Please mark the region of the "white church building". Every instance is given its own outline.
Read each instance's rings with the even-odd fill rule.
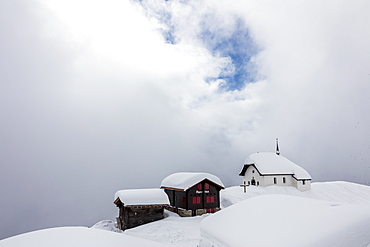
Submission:
[[[243,177],[243,181],[245,185],[262,186],[278,185],[279,186],[292,186],[296,187],[299,191],[306,191],[311,189],[311,177],[309,173],[304,169],[286,158],[280,155],[278,148],[276,153],[270,152],[258,152],[253,154],[248,157],[244,163],[242,170],[239,175]]]

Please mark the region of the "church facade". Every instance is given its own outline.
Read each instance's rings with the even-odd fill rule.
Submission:
[[[291,186],[295,187],[301,191],[306,191],[311,189],[311,177],[308,172],[301,167],[292,162],[278,153],[262,152],[258,152],[260,153],[255,153],[249,156],[244,163],[242,170],[239,175],[243,177],[243,181],[246,185],[253,186],[269,186],[273,185],[280,186]]]

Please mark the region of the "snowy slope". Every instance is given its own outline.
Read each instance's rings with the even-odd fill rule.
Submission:
[[[307,198],[317,199],[319,205],[327,205],[326,201],[320,202],[323,200],[328,200],[334,202],[330,205],[345,204],[350,204],[359,205],[364,215],[360,216],[360,222],[362,216],[366,219],[370,214],[370,187],[368,186],[345,182],[326,182],[324,183],[313,183],[311,191],[302,192],[293,187],[272,186],[266,187],[260,187],[250,186],[247,194],[243,193],[243,188],[237,186],[233,187],[227,188],[221,192],[222,202],[224,207],[241,202],[249,198],[255,198],[266,195],[290,195],[290,199],[294,201]],[[199,243],[200,232],[199,223],[203,220],[220,214],[225,209],[218,213],[213,215],[204,215],[200,217],[182,218],[170,212],[167,213],[168,217],[164,220],[155,222],[125,231],[127,234],[152,240],[184,247],[197,246]],[[333,211],[334,218],[340,218],[344,214],[351,214],[350,212],[343,210],[337,214]],[[216,226],[220,226],[228,224],[225,219],[221,219],[211,225]],[[228,234],[236,238],[245,238],[246,233],[236,236],[229,232]],[[351,226],[344,226],[344,231],[351,230]],[[337,234],[347,236],[337,232],[335,228],[331,230]],[[333,220],[329,225],[335,225],[337,221]],[[249,220],[238,219],[246,224]],[[269,236],[271,232],[265,231],[265,236]],[[229,225],[234,225],[239,220],[235,220]],[[228,233],[228,227],[221,230]],[[370,233],[370,228],[362,227]],[[244,201],[248,205],[250,200]],[[281,215],[281,212],[276,212],[277,215]],[[306,216],[306,211],[301,213]],[[330,236],[326,241],[331,240]],[[301,236],[295,236],[299,239]],[[355,245],[346,245],[349,246],[357,246]],[[337,240],[337,237],[332,238]],[[350,236],[357,236],[355,234]]]
[[[120,233],[121,233],[125,232],[123,231],[118,228],[117,227],[117,223],[110,220],[105,220],[98,222],[90,228],[97,229],[99,229],[109,231]]]
[[[104,246],[158,246],[195,247],[201,242],[202,246],[210,246],[209,244],[224,246],[248,246],[247,243],[254,243],[250,236],[260,235],[263,242],[253,246],[266,246],[280,228],[288,229],[288,233],[281,233],[276,237],[289,235],[298,245],[289,246],[347,246],[370,247],[370,186],[366,186],[347,182],[326,182],[324,183],[312,183],[312,190],[301,192],[293,187],[281,187],[276,186],[262,187],[249,186],[248,193],[243,193],[243,188],[236,186],[221,191],[222,204],[223,208],[220,212],[196,217],[183,218],[173,213],[166,211],[167,218],[127,230],[123,233],[114,226],[114,221],[103,221],[99,222],[91,228],[79,227],[72,227],[56,228],[33,232],[6,239],[0,241],[0,247],[29,246],[56,246],[87,246],[91,247]],[[263,228],[256,224],[257,220],[266,221],[267,228]],[[279,242],[289,245],[285,240],[275,240],[271,246],[279,246]],[[236,242],[229,243],[229,238],[235,239]],[[246,214],[248,207],[253,214]],[[200,227],[202,223],[202,238]],[[364,239],[364,234],[369,237]],[[255,214],[259,211],[264,213]],[[258,233],[254,232],[258,228]]]
[[[256,246],[294,247],[297,246],[305,247],[326,246],[347,247],[359,246],[367,246],[370,242],[370,204],[365,204],[359,205],[326,201],[286,195],[264,195],[251,198],[229,207],[223,210],[218,213],[208,217],[201,222],[201,247]]]
[[[278,194],[285,195],[289,195],[308,198],[325,200],[343,203],[357,204],[370,203],[370,186],[363,185],[347,182],[318,182],[311,184],[311,190],[302,192],[291,186],[273,186],[263,187],[249,186],[247,189],[247,193],[243,193],[243,188],[237,186],[226,188],[225,190],[221,190],[221,207],[224,208],[242,201],[249,198],[262,195]]]
[[[125,234],[163,243],[170,244],[177,247],[187,247],[196,246],[199,244],[200,234],[200,223],[207,215],[193,217],[189,217],[183,218],[176,214],[172,212],[165,210],[165,219],[157,221],[133,228],[124,231]],[[105,220],[95,224],[92,228],[110,231],[119,232],[124,232],[116,228],[116,224],[109,220]]]
[[[146,247],[153,247],[168,246],[165,244],[151,241],[120,233],[116,233],[108,231],[103,231],[98,229],[94,229],[83,227],[63,227],[59,228],[52,228],[23,234],[0,241],[0,247],[20,247],[24,246],[37,247],[82,247],[86,246],[91,247],[100,247],[104,246],[115,247],[131,247],[135,246]]]
[[[207,215],[192,217],[181,217],[176,214],[166,210],[166,217],[164,220],[158,221],[124,231],[129,235],[140,237],[150,240],[157,241],[163,243],[170,244],[177,247],[195,247],[199,244],[200,234],[200,222],[209,215]]]

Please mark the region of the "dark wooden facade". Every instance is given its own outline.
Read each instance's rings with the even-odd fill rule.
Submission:
[[[138,226],[158,220],[159,220],[164,218],[164,208],[169,206],[168,204],[158,205],[135,205],[125,206],[118,197],[114,202],[119,209],[119,215],[117,218],[117,224],[119,229],[124,230]]]
[[[207,213],[212,213],[220,209],[220,191],[223,187],[214,183],[207,179],[202,181],[195,184],[187,190],[183,190],[175,188],[166,187],[162,187],[165,191],[169,198],[171,206],[176,213],[178,209],[192,210],[192,216],[197,215],[196,211],[200,209],[205,209]]]

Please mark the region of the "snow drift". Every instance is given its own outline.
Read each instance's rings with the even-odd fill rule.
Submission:
[[[370,247],[370,186],[361,185],[347,182],[324,182],[322,183],[313,183],[310,191],[301,192],[294,187],[284,186],[274,186],[262,187],[250,186],[247,193],[243,193],[243,188],[238,186],[227,188],[221,192],[223,209],[217,213],[193,217],[183,218],[174,213],[166,211],[165,219],[130,229],[123,232],[116,228],[114,221],[100,221],[91,228],[81,227],[71,227],[55,228],[32,232],[0,240],[0,247],[36,246],[41,247],[64,247],[87,246],[91,247],[106,246],[114,247],[119,246],[163,246],[192,247],[199,246],[199,240],[202,247],[217,246],[231,246],[236,247],[243,246],[303,246]]]
[[[100,247],[104,246],[115,247],[130,247],[135,246],[146,247],[155,247],[168,246],[165,244],[143,239],[121,233],[117,233],[83,227],[63,227],[59,228],[52,228],[23,234],[0,241],[0,247],[20,247],[24,246],[47,247],[53,246],[54,247],[80,247],[84,246],[93,247]]]
[[[332,201],[334,202],[356,204],[362,204],[366,203],[370,204],[370,186],[362,185],[349,182],[337,181],[335,182],[316,182],[311,184],[311,190],[302,192],[291,186],[269,186],[265,187],[249,186],[247,193],[243,193],[243,189],[238,186],[229,187],[221,191],[221,207],[225,208],[232,205],[247,199],[263,195],[279,194],[284,195],[289,195],[308,198]]]
[[[264,195],[251,198],[238,203],[204,219],[201,223],[201,247],[217,246],[221,247],[234,246],[289,246],[293,247],[298,246],[306,247],[313,246],[344,246],[348,247],[359,246],[366,246],[370,241],[370,204],[357,205],[346,203],[342,203],[285,195]]]

